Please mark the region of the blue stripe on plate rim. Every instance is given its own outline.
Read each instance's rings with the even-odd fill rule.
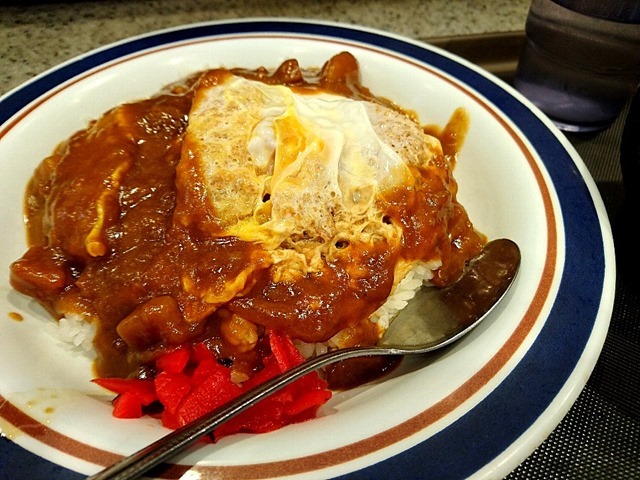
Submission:
[[[596,322],[608,322],[610,314],[603,303],[603,290],[609,288],[612,259],[607,257],[605,248],[610,232],[599,198],[595,198],[566,146],[533,109],[487,76],[466,65],[414,41],[371,29],[326,22],[284,19],[249,19],[241,21],[228,21],[197,24],[155,32],[101,48],[48,71],[5,95],[0,102],[0,125],[29,103],[58,85],[90,69],[127,55],[167,44],[204,37],[263,32],[297,34],[343,39],[390,50],[443,70],[480,93],[511,119],[535,147],[554,184],[563,215],[566,257],[558,293],[548,319],[525,355],[499,386],[467,414],[425,441],[389,459],[340,478],[369,478],[406,479],[409,472],[428,472],[431,478],[466,478],[481,470],[509,448],[530,427],[535,423],[558,395],[582,358]],[[478,433],[486,429],[486,425],[494,425],[490,435],[483,435],[479,443]],[[583,368],[588,373],[596,360],[588,358]],[[579,392],[573,392],[571,399],[562,406],[566,411]],[[544,382],[539,382],[540,376],[530,372],[544,372]],[[511,460],[503,474],[516,465]],[[595,345],[596,354],[602,345]]]

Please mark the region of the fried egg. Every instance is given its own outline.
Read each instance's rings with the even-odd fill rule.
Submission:
[[[393,245],[400,241],[402,233],[399,226],[386,223],[378,201],[398,189],[411,188],[415,181],[413,167],[426,167],[442,150],[439,140],[426,134],[415,120],[397,110],[378,103],[353,99],[320,90],[297,89],[283,85],[271,85],[220,70],[211,72],[196,89],[177,173],[177,184],[192,190],[182,195],[190,201],[200,201],[208,219],[216,225],[215,234],[235,236],[243,240],[258,243],[271,253],[273,262],[283,276],[302,275],[321,269],[331,258],[340,242],[386,240]],[[192,217],[182,222],[196,222]]]

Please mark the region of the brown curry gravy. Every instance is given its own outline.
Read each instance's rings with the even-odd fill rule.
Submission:
[[[442,286],[456,279],[467,260],[479,252],[485,240],[471,224],[463,207],[443,182],[453,180],[421,171],[424,182],[412,190],[400,192],[386,204],[387,220],[403,226],[405,233],[401,251],[392,252],[385,243],[347,246],[347,253],[321,271],[291,283],[275,283],[269,274],[269,255],[258,245],[227,236],[213,237],[197,227],[174,221],[177,194],[175,176],[194,88],[205,72],[171,86],[152,98],[118,106],[66,141],[38,166],[27,188],[25,204],[29,250],[11,266],[11,282],[16,289],[39,300],[57,318],[72,311],[97,319],[97,331],[94,343],[97,352],[96,371],[99,376],[138,376],[157,355],[182,343],[205,340],[223,362],[231,365],[242,376],[258,368],[265,347],[260,339],[251,348],[228,341],[223,333],[224,322],[235,315],[250,321],[249,325],[261,338],[266,328],[278,329],[306,342],[323,342],[346,328],[353,346],[377,342],[377,330],[367,317],[387,299],[393,284],[393,269],[399,255],[415,260],[435,250],[444,261],[433,282]],[[388,101],[374,96],[359,83],[358,65],[351,55],[344,53],[331,58],[319,72],[303,75],[295,59],[283,63],[276,72],[236,70],[232,72],[267,83],[288,85],[302,92],[323,90],[354,98],[380,102],[397,109]],[[257,265],[243,293],[220,306],[210,304],[197,294],[201,289],[223,290],[224,283],[235,279],[247,265]],[[466,124],[464,115],[438,133],[446,140],[446,154],[437,160],[442,168],[454,161]],[[353,277],[352,262],[364,268],[364,273]],[[188,195],[202,195],[202,186],[193,185]],[[185,288],[184,278],[189,278],[190,288]]]

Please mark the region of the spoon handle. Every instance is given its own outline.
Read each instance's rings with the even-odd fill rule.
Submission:
[[[467,311],[462,308],[464,321],[461,325],[451,311],[446,313],[455,321],[455,328],[447,329],[444,333],[428,339],[415,335],[428,316],[424,311],[428,311],[429,302],[420,303],[423,312],[413,315],[421,321],[416,324],[405,319],[401,322],[412,326],[411,334],[393,338],[382,337],[381,345],[372,347],[356,347],[334,350],[310,359],[301,364],[246,392],[230,402],[161,438],[130,456],[92,476],[87,480],[129,480],[138,478],[150,469],[184,450],[203,436],[211,433],[222,424],[266,397],[308,373],[333,363],[351,358],[376,355],[399,355],[428,353],[456,340],[476,326],[502,297],[510,287],[520,264],[520,251],[515,243],[506,239],[492,241],[452,287],[440,290],[439,296],[452,298],[456,301],[467,298]],[[468,297],[470,292],[477,292],[472,302]],[[400,314],[392,324],[400,321]]]
[[[356,347],[332,351],[311,359],[299,365],[244,393],[228,403],[190,423],[168,434],[142,449],[94,475],[87,477],[87,480],[129,480],[138,478],[150,469],[182,451],[205,435],[209,434],[226,421],[245,410],[264,398],[305,375],[313,371],[333,363],[350,358],[373,355],[392,355],[396,353],[393,349],[367,348]]]

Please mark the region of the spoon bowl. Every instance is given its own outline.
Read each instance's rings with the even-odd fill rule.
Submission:
[[[422,287],[392,321],[384,335],[375,347],[354,347],[334,350],[312,358],[299,365],[244,393],[225,405],[174,431],[128,457],[92,476],[87,480],[129,480],[138,478],[150,469],[182,451],[205,435],[210,434],[223,423],[271,394],[310,372],[338,362],[358,357],[411,355],[428,353],[450,344],[464,336],[486,318],[507,292],[513,283],[520,265],[520,250],[512,240],[498,239],[488,243],[480,254],[471,261],[460,278],[453,284],[443,289]]]

